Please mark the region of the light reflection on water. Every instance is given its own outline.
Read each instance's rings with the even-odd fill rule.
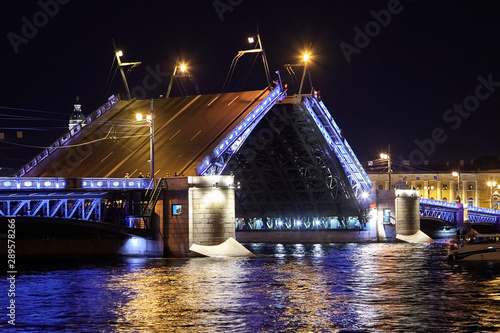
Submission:
[[[19,273],[16,286],[17,330],[33,332],[135,332],[274,332],[278,331],[321,332],[459,332],[496,331],[500,329],[500,263],[484,263],[452,265],[445,260],[447,244],[397,244],[248,244],[248,248],[257,255],[253,258],[202,258],[180,259],[148,258],[125,258],[97,261],[89,259],[77,261],[25,262],[26,271]],[[0,326],[2,332],[11,329],[2,318]],[[5,279],[1,279],[0,290],[8,291]],[[5,298],[0,298],[2,309],[7,305]]]

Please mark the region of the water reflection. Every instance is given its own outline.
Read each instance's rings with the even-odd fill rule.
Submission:
[[[258,256],[251,258],[214,259],[210,258],[174,259],[152,258],[128,258],[103,262],[57,263],[33,267],[20,274],[18,281],[19,300],[18,329],[35,332],[48,331],[88,331],[203,332],[232,331],[240,332],[313,331],[334,332],[339,331],[416,332],[444,331],[449,332],[496,331],[500,326],[500,265],[489,263],[451,265],[445,260],[447,244],[443,243],[428,244],[252,244],[247,246]],[[12,328],[2,324],[1,330],[6,331]],[[2,280],[0,287],[5,289],[6,285]]]

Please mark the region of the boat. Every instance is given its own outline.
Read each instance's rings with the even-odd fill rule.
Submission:
[[[500,233],[488,234],[475,233],[474,235],[457,235],[457,240],[456,244],[453,244],[448,253],[448,259],[455,261],[500,261]]]

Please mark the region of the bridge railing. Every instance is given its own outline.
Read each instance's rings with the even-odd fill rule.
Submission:
[[[440,207],[454,209],[459,209],[462,204],[450,202],[443,201],[430,199],[422,198],[420,198],[420,204],[423,205],[435,206]]]
[[[55,190],[74,189],[91,190],[130,189],[147,189],[150,185],[152,179],[146,178],[68,178],[46,177],[0,177],[0,191],[25,190]]]
[[[286,91],[283,91],[281,85],[278,85],[242,120],[240,124],[229,133],[209,155],[205,157],[201,163],[196,168],[197,175],[219,175],[224,169],[231,156],[235,154],[249,135],[252,130],[262,118],[275,104],[286,96]],[[226,152],[229,156],[223,156]]]
[[[44,150],[27,164],[20,169],[14,176],[22,177],[24,175],[39,163],[47,157],[61,146],[65,145],[70,139],[76,135],[81,131],[83,127],[89,124],[96,119],[109,110],[114,104],[118,103],[120,99],[119,96],[113,95],[108,98],[108,101],[89,115],[86,119],[84,123],[75,125],[74,127],[64,134],[48,148]]]

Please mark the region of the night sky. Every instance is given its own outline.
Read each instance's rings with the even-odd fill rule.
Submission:
[[[496,1],[425,1],[421,0],[305,1],[210,0],[200,1],[114,1],[42,0],[38,1],[11,1],[3,5],[1,13],[2,28],[0,130],[5,136],[0,142],[0,167],[19,167],[42,149],[21,146],[47,146],[66,131],[75,96],[80,95],[83,111],[87,116],[112,94],[125,92],[119,73],[107,84],[114,55],[113,40],[124,53],[122,62],[141,61],[141,65],[132,70],[128,78],[130,89],[142,98],[156,98],[165,92],[177,58],[187,62],[202,94],[220,93],[231,62],[237,51],[249,48],[247,37],[255,34],[257,22],[272,74],[278,69],[293,94],[292,81],[283,64],[298,63],[303,50],[312,46],[311,80],[361,162],[374,159],[390,144],[393,158],[409,159],[418,164],[425,158],[433,162],[468,160],[487,155],[498,155],[498,126],[500,98],[500,3]],[[257,90],[267,86],[261,60],[246,55],[239,63],[229,90]],[[188,94],[195,94],[194,86],[185,80],[184,85]],[[174,85],[172,96],[181,95],[178,85]],[[22,127],[24,138],[17,138],[16,133]],[[302,69],[296,68],[300,78]]]

